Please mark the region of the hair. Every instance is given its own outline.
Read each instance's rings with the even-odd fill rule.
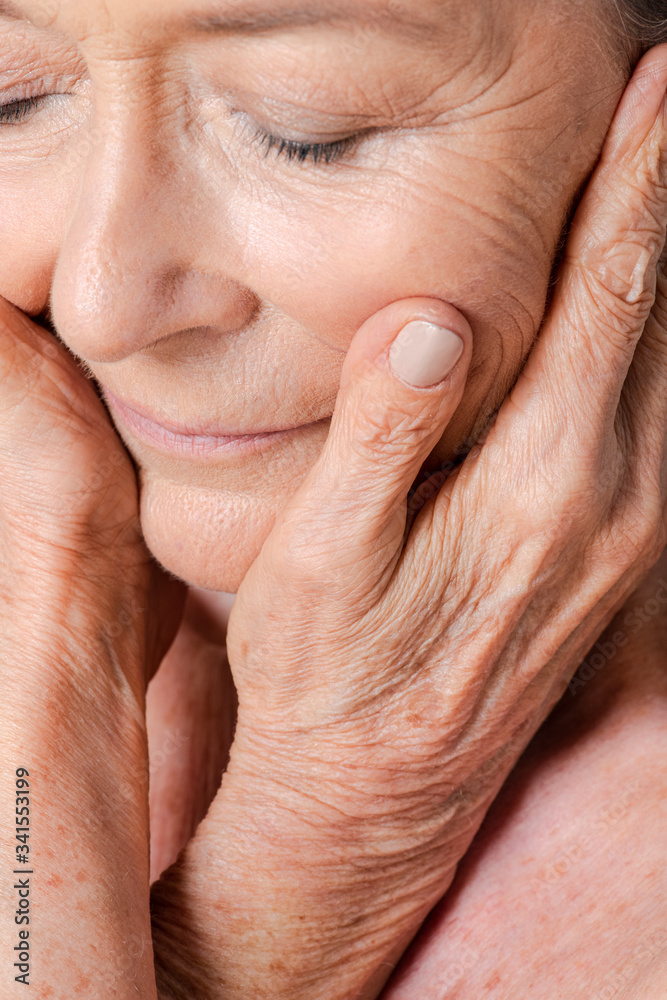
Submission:
[[[667,40],[667,0],[614,0],[618,8],[624,33],[633,46],[637,47],[639,55],[652,46]]]

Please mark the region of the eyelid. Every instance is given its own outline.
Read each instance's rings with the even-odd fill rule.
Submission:
[[[0,89],[0,105],[4,106],[26,100],[30,100],[40,96],[44,96],[50,92],[50,82],[43,77],[37,77],[33,79],[21,80],[20,84],[7,88],[6,90]]]
[[[299,137],[280,135],[270,126],[259,123],[246,112],[236,108],[230,108],[231,115],[240,120],[241,128],[251,142],[264,147],[265,158],[273,151],[276,157],[304,164],[310,160],[315,166],[320,165],[328,166],[340,160],[353,152],[355,148],[372,130],[367,128],[356,132]]]
[[[327,142],[307,142],[297,141],[276,136],[258,127],[254,139],[265,147],[265,157],[275,150],[276,158],[285,157],[288,161],[296,161],[304,164],[310,159],[314,165],[330,165],[342,159],[346,154],[351,153],[362,137],[359,134]]]
[[[279,122],[281,127],[300,134],[289,136],[295,141],[329,141],[388,124],[374,115],[360,114],[345,107],[333,107],[320,95],[318,107],[298,100],[288,101],[237,88],[232,91],[228,89],[216,92],[218,99],[222,99],[229,113],[245,117],[271,131],[271,125]]]
[[[5,102],[0,100],[0,126],[20,124],[32,116],[32,112],[36,111],[42,98],[38,97],[32,97],[28,98],[20,98],[16,100]]]
[[[73,92],[73,88],[67,85],[63,86],[63,77],[47,77],[40,75],[30,79],[21,79],[21,83],[4,89],[0,88],[0,106],[5,106],[29,100],[59,96]]]

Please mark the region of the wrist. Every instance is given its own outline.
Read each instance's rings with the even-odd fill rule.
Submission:
[[[139,519],[135,518],[104,545],[98,535],[85,530],[75,539],[70,537],[67,544],[55,544],[49,540],[31,538],[25,544],[18,535],[0,525],[0,638],[4,628],[10,631],[17,625],[22,640],[46,634],[72,637],[85,645],[90,638],[114,649],[121,668],[139,679],[143,697],[146,688],[172,643],[180,625],[187,589],[183,583],[163,570],[149,552],[143,539]],[[31,623],[30,631],[23,627],[27,620]]]
[[[29,664],[34,677],[44,668],[61,674],[70,673],[82,684],[85,676],[94,687],[110,671],[123,676],[142,703],[146,684],[148,594],[146,583],[139,573],[119,573],[102,564],[82,566],[80,561],[62,556],[41,559],[39,565],[32,554],[16,567],[0,593],[0,641],[5,665],[13,663]]]
[[[313,835],[334,836],[337,841],[367,839],[375,843],[379,833],[392,829],[392,841],[408,855],[441,834],[447,838],[458,825],[469,827],[469,812],[475,812],[489,797],[501,770],[508,769],[519,752],[513,747],[504,748],[496,755],[499,763],[491,767],[484,761],[477,766],[468,761],[464,767],[456,756],[450,761],[440,748],[433,754],[413,740],[397,738],[395,743],[386,737],[380,743],[368,727],[353,724],[337,730],[279,732],[249,722],[240,710],[224,786],[229,797],[249,808],[258,797],[274,802],[276,810],[283,809],[295,819],[303,817]]]
[[[177,864],[153,886],[153,935],[159,996],[176,1000],[224,996],[229,1000],[244,1000],[248,996],[297,1000],[345,1000],[377,996],[386,976],[434,904],[445,893],[454,875],[454,865],[444,864],[436,849],[422,854],[418,868],[395,866],[397,850],[387,841],[372,845],[369,838],[346,843],[338,831],[313,830],[307,816],[293,816],[290,809],[275,807],[275,798],[252,794],[239,798],[223,784],[222,793]],[[183,939],[179,914],[183,913],[193,886],[197,886],[198,907],[207,919],[197,922],[196,933]],[[220,840],[213,844],[211,832],[214,826],[220,831]]]
[[[365,986],[404,946],[450,883],[462,848],[459,840],[471,837],[469,823],[450,822],[446,808],[414,816],[409,803],[374,789],[367,775],[361,784],[301,747],[288,768],[289,750],[284,746],[266,756],[241,723],[219,795],[175,869],[167,872],[154,888],[155,910],[164,916],[154,929],[158,967],[166,994],[180,998],[200,993],[202,983],[188,978],[187,969],[205,969],[210,997],[216,996],[216,968],[230,1000],[247,996],[247,969],[253,969],[253,995],[328,1000],[364,995]],[[178,927],[164,923],[165,915],[181,913],[191,880],[196,878],[205,913],[220,914],[220,922],[198,927],[196,941],[186,943],[186,955],[173,956]]]

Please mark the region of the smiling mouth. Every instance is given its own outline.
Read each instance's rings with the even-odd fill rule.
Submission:
[[[104,388],[103,397],[115,422],[120,429],[128,431],[132,437],[165,454],[193,459],[200,459],[211,456],[236,455],[261,451],[299,431],[325,424],[326,420],[287,428],[265,429],[249,432],[233,432],[215,425],[182,426],[155,416],[118,398],[108,390]]]

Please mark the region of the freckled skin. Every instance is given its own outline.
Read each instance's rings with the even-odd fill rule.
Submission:
[[[373,310],[404,295],[442,295],[467,313],[475,332],[477,350],[466,397],[435,462],[475,435],[510,386],[539,326],[558,239],[573,199],[594,163],[626,73],[599,40],[600,25],[554,3],[440,4],[441,26],[426,44],[386,44],[371,23],[347,40],[331,32],[191,42],[170,25],[183,0],[160,2],[158,25],[150,2],[62,0],[54,34],[0,24],[0,52],[16,53],[15,75],[52,64],[80,90],[51,109],[43,127],[14,140],[1,133],[0,293],[35,315],[51,301],[58,332],[103,384],[170,417],[303,423],[327,418],[333,407],[343,354],[355,329]],[[523,792],[532,827],[487,825],[446,905],[435,914],[436,934],[422,935],[386,992],[386,1000],[427,996],[433,981],[453,986],[448,996],[503,996],[562,995],[563,962],[552,962],[548,984],[543,965],[543,905],[524,878],[527,864],[539,873],[561,855],[559,833],[542,859],[543,830],[574,816],[576,838],[620,802],[617,850],[590,852],[563,881],[548,939],[579,935],[566,964],[569,996],[597,989],[617,961],[622,974],[632,965],[618,958],[628,940],[615,908],[632,913],[631,930],[644,947],[661,905],[654,878],[646,895],[636,893],[637,871],[629,865],[606,911],[600,887],[619,856],[664,870],[663,857],[640,858],[636,844],[646,845],[647,814],[658,829],[665,797],[654,751],[665,734],[662,661],[645,673],[652,712],[636,712],[636,699],[616,698],[629,709],[596,730],[599,681],[637,675],[633,658],[587,686],[580,714],[555,716],[498,803],[500,814]],[[232,466],[178,462],[157,456],[123,432],[143,474],[143,528],[154,551],[170,569],[193,582],[231,590],[237,585],[281,506],[309,468],[326,435],[326,423],[263,455]],[[316,169],[266,158],[215,93],[239,87],[233,106],[277,131],[353,130],[366,115],[386,130],[338,165]],[[569,771],[543,795],[557,741],[589,729],[595,739],[567,761]],[[631,778],[643,767],[646,795],[621,799],[608,781],[620,749]],[[582,951],[579,918],[585,893],[599,936]],[[190,828],[165,833],[185,840],[206,808],[193,794],[185,818]],[[166,761],[155,785],[168,785],[181,760],[154,740]],[[201,685],[208,708],[220,693],[201,660]],[[202,730],[191,716],[193,772],[198,775]],[[448,920],[471,935],[462,960]],[[494,911],[493,875],[504,890]],[[655,771],[651,776],[641,751],[647,746]],[[39,13],[39,1],[25,0],[25,11]],[[461,960],[466,976],[451,972]]]
[[[365,25],[316,26],[249,36],[195,34],[180,27],[186,2],[162,3],[158,19],[150,2],[64,0],[52,25],[33,29],[10,22],[0,24],[0,49],[14,100],[27,64],[58,79],[66,95],[46,104],[30,122],[1,132],[0,294],[34,315],[50,304],[59,335],[108,389],[171,420],[213,419],[243,429],[314,424],[262,453],[236,461],[195,462],[163,456],[119,428],[142,472],[142,525],[149,545],[166,567],[193,584],[221,590],[235,590],[285,502],[304,477],[325,441],[346,348],[365,318],[393,300],[418,295],[443,297],[465,312],[475,333],[475,354],[464,401],[433,459],[436,464],[473,440],[511,386],[540,325],[558,241],[574,199],[594,164],[627,73],[589,10],[511,0],[498,4],[406,5],[434,21],[425,36],[383,34],[382,5],[373,3]],[[331,165],[282,161],[255,140],[257,125],[275,134],[328,141],[371,128],[353,150]]]

